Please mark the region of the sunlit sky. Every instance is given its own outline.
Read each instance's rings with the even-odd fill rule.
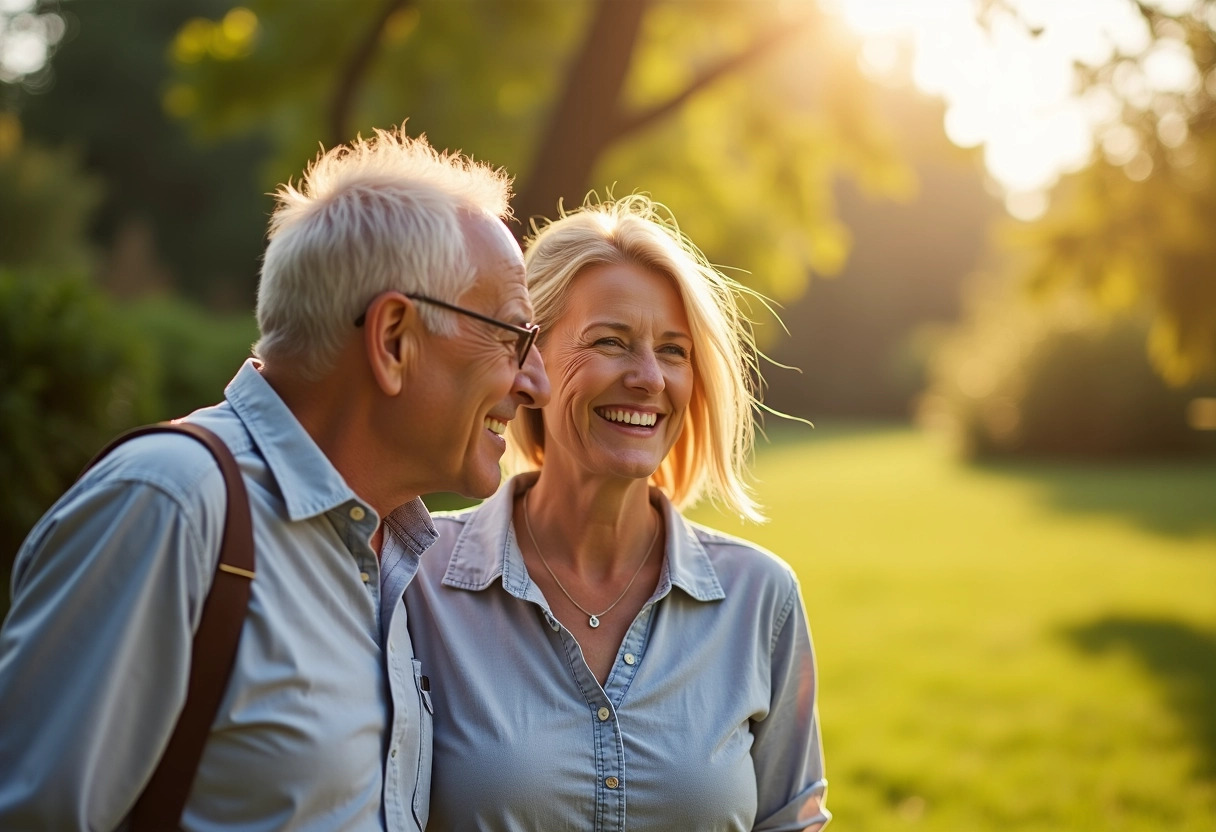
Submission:
[[[1185,42],[1165,31],[1154,42],[1147,24],[1129,0],[1008,0],[1006,5],[1017,13],[996,13],[985,28],[977,21],[975,0],[823,0],[862,39],[861,66],[871,76],[891,82],[905,76],[923,92],[941,97],[947,107],[943,129],[952,142],[963,147],[982,146],[985,168],[1004,193],[1009,213],[1026,220],[1039,216],[1047,205],[1047,194],[1062,174],[1080,169],[1098,153],[1136,179],[1148,176],[1152,163],[1131,130],[1118,124],[1121,98],[1137,109],[1147,109],[1160,93],[1184,95],[1203,84]],[[1099,66],[1117,55],[1138,58],[1115,75],[1115,92],[1094,90],[1078,96],[1074,65]],[[1167,111],[1159,115],[1158,135],[1166,146],[1180,146],[1187,138],[1185,116]],[[1149,4],[1175,15],[1192,9],[1193,0],[1149,0]]]

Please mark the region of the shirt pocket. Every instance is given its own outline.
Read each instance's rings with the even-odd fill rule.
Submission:
[[[415,819],[420,830],[426,827],[429,816],[431,781],[433,733],[433,706],[431,698],[429,678],[422,673],[422,663],[416,659],[412,659],[415,686],[419,701],[419,741],[417,775],[412,806]]]

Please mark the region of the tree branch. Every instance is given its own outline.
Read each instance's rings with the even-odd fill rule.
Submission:
[[[550,215],[560,200],[576,205],[581,202],[594,164],[613,140],[621,96],[643,20],[652,0],[597,0],[579,46],[566,69],[564,84],[547,117],[533,156],[525,186],[515,200],[518,234],[526,234],[531,217]]]
[[[348,134],[350,115],[358,87],[366,73],[381,41],[385,27],[394,14],[416,4],[416,0],[387,0],[350,55],[340,75],[330,102],[329,115],[329,130],[331,147],[343,143],[350,138]]]
[[[704,71],[691,81],[687,87],[667,100],[647,109],[618,117],[612,132],[612,139],[617,140],[662,118],[681,107],[689,100],[721,78],[742,69],[766,55],[808,28],[815,18],[808,16],[792,23],[773,26],[740,52],[724,59],[717,64]]]

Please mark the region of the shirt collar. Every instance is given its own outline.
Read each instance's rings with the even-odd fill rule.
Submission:
[[[431,546],[438,538],[438,533],[433,524],[429,511],[421,498],[416,498],[391,511],[385,519],[386,523],[415,553],[419,555]]]
[[[248,359],[225,389],[225,397],[248,431],[275,478],[291,520],[296,521],[322,514],[354,499],[364,505],[330,461],[299,423],[291,411],[261,374],[254,359]]]
[[[532,486],[539,472],[529,472],[511,478],[492,496],[469,514],[456,542],[443,581],[446,586],[477,591],[484,590],[500,577],[507,592],[521,598],[529,597],[530,582],[512,526],[514,496]],[[698,601],[721,600],[725,595],[709,557],[693,526],[684,519],[660,490],[651,488],[651,498],[663,514],[668,532],[665,564],[661,575],[658,595],[665,595],[669,586],[676,586]]]

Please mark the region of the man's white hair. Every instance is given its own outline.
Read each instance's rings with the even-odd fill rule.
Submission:
[[[376,295],[387,290],[422,294],[455,301],[476,279],[468,255],[461,218],[473,214],[505,219],[510,214],[511,181],[505,172],[460,154],[435,151],[423,136],[410,138],[402,129],[375,131],[374,137],[320,153],[308,168],[298,187],[289,182],[278,189],[258,289],[257,316],[261,336],[253,352],[266,363],[290,364],[292,372],[314,379],[329,370],[354,322]],[[442,332],[455,325],[424,305],[419,311],[430,330]]]

